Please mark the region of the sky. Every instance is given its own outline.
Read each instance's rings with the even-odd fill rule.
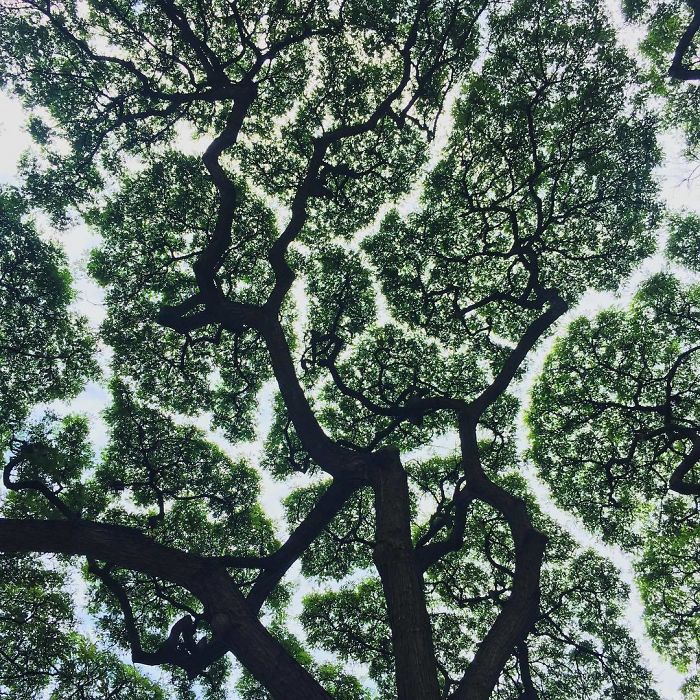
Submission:
[[[556,507],[549,496],[546,486],[539,481],[533,470],[528,468],[527,477],[542,503],[544,511],[585,546],[590,546],[609,557],[620,569],[623,579],[633,588],[626,616],[627,623],[657,681],[657,689],[665,700],[680,698],[681,675],[655,653],[643,630],[641,601],[633,584],[631,560],[618,549],[605,546],[587,531],[576,518]],[[41,227],[44,234],[61,242],[68,257],[77,292],[76,307],[97,328],[105,315],[102,290],[86,275],[85,264],[90,250],[99,240],[83,225],[78,225],[58,235],[47,226]],[[642,263],[616,294],[588,292],[579,305],[560,322],[557,333],[540,348],[518,390],[522,398],[526,398],[532,381],[536,376],[555,337],[563,332],[568,322],[581,315],[592,315],[612,305],[626,304],[641,281],[653,273],[669,268],[661,253],[657,253]],[[662,135],[665,160],[657,175],[663,198],[671,209],[700,211],[700,178],[691,178],[693,167],[683,158],[681,136],[675,132]],[[22,152],[30,146],[30,140],[24,129],[24,115],[17,101],[0,92],[0,184],[16,182],[16,163]],[[88,415],[91,422],[93,443],[98,451],[106,442],[107,436],[101,412],[108,403],[108,396],[103,386],[92,382],[70,406],[70,410]],[[270,425],[273,388],[269,383],[261,393],[261,409],[259,417],[259,439],[255,442],[233,450],[219,433],[210,433],[213,440],[236,456],[246,456],[255,464],[262,454],[262,441]],[[283,528],[281,500],[295,484],[280,484],[264,476],[262,500],[267,511]],[[622,23],[618,6],[609,0],[610,15],[618,28],[621,41],[634,51],[640,33]],[[454,436],[446,435],[435,443],[429,451],[438,454],[452,453],[456,445]],[[414,192],[402,202],[400,208],[405,211],[415,206],[416,196]],[[199,146],[183,136],[182,148],[195,153]],[[301,584],[295,596],[297,607],[302,594],[309,590],[309,583]],[[526,447],[527,437],[521,421],[519,439],[522,448]],[[444,135],[448,130],[450,116],[446,116],[440,132]],[[433,161],[438,155],[441,141],[440,137],[433,149]],[[104,366],[108,366],[109,354],[106,348],[101,357]],[[687,271],[675,269],[677,273],[686,278],[692,277]],[[76,583],[76,595],[80,598],[83,592]],[[291,572],[292,577],[299,574],[298,564]],[[206,429],[206,417],[199,422]],[[659,231],[661,245],[665,232]]]

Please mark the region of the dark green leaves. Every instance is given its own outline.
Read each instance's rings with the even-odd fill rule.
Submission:
[[[686,288],[670,276],[658,275],[645,283],[628,312],[610,309],[591,321],[582,317],[571,324],[568,334],[558,342],[534,390],[529,415],[534,441],[532,454],[559,502],[578,513],[589,526],[599,529],[608,540],[631,544],[636,540],[634,522],[668,491],[671,475],[689,451],[698,420],[697,351],[700,330],[696,287]],[[687,481],[698,481],[693,471]]]
[[[112,403],[105,414],[110,440],[95,461],[84,418],[27,420],[36,402],[72,398],[95,372],[86,325],[71,313],[72,295],[63,257],[36,234],[19,194],[2,193],[0,282],[9,310],[0,327],[0,441],[6,448],[4,515],[51,522],[8,524],[11,552],[38,531],[72,539],[47,551],[88,553],[82,572],[101,639],[148,665],[173,667],[167,692],[185,700],[224,698],[231,650],[248,666],[237,687],[244,698],[325,696],[318,683],[339,700],[371,697],[344,662],[365,664],[382,698],[411,697],[414,684],[448,696],[485,667],[482,694],[503,700],[528,698],[638,700],[656,697],[621,618],[627,592],[609,563],[577,545],[542,516],[519,475],[518,393],[532,349],[587,289],[613,290],[652,249],[660,210],[651,173],[659,161],[656,126],[633,61],[618,47],[604,8],[595,0],[481,3],[468,0],[296,1],[91,0],[42,3],[12,0],[0,9],[0,79],[24,101],[37,151],[24,157],[24,193],[61,223],[77,207],[101,240],[88,267],[106,291],[107,316],[100,337],[111,352]],[[654,637],[680,667],[689,667],[698,640],[695,625],[675,632],[694,608],[700,413],[697,403],[698,292],[661,275],[645,284],[629,312],[610,310],[593,321],[579,320],[557,345],[532,396],[533,455],[558,500],[610,539],[631,548],[646,544],[637,565]],[[92,677],[94,695],[160,696],[154,687],[69,630],[76,624],[53,570],[17,572],[38,615],[32,640],[58,670],[50,684],[26,681],[23,691],[65,695]],[[263,467],[279,480],[298,474],[282,502],[291,536],[282,546],[260,504],[261,476],[253,462],[230,455],[253,454],[264,440]],[[306,598],[301,619],[308,638],[296,638],[284,611],[292,593],[282,581],[296,564],[321,589]],[[696,220],[672,218],[671,257],[693,269]],[[448,93],[457,96],[443,150],[429,152]],[[271,422],[259,400],[272,376],[278,381],[270,430],[262,436],[257,424]],[[8,588],[9,625],[25,623],[16,590]],[[631,3],[629,13],[644,17],[644,3]],[[551,538],[540,578],[545,532]]]
[[[95,476],[104,490],[133,505],[131,509],[114,505],[106,513],[107,518],[148,527],[156,538],[169,545],[207,555],[246,554],[262,556],[275,544],[271,525],[258,506],[259,478],[254,469],[242,461],[233,462],[217,447],[205,440],[201,431],[193,427],[177,424],[163,413],[140,403],[124,385],[115,382],[113,386],[114,402],[106,416],[111,429],[111,439]]]
[[[102,700],[107,697],[123,700],[164,700],[165,694],[158,686],[138,673],[134,667],[123,663],[114,655],[98,648],[95,644],[74,631],[75,617],[69,593],[64,587],[67,573],[54,561],[51,566],[45,566],[29,556],[5,556],[0,576],[0,631],[3,641],[3,650],[0,656],[0,693],[9,700],[34,700],[38,697],[48,697],[52,700],[63,700],[69,697],[80,697],[86,700]]]
[[[669,216],[669,235],[666,252],[669,258],[697,272],[700,268],[700,216],[691,212],[675,213]]]
[[[183,413],[210,411],[215,421],[233,440],[253,440],[252,414],[257,394],[269,371],[261,342],[254,330],[247,330],[239,334],[224,334],[214,325],[181,336],[157,323],[161,306],[181,304],[198,290],[192,267],[213,234],[216,218],[216,191],[199,159],[171,151],[155,159],[146,170],[125,179],[119,192],[89,218],[103,235],[104,245],[94,252],[89,270],[107,289],[108,316],[103,329],[104,338],[114,347],[114,369],[136,381],[143,396],[158,397],[163,404]],[[276,232],[272,212],[240,181],[236,183],[236,220],[232,234],[233,242],[219,272],[224,293],[232,302],[263,303],[272,278],[266,257]]]

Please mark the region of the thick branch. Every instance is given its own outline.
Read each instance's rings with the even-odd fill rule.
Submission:
[[[433,541],[416,547],[416,555],[419,568],[423,573],[449,552],[458,551],[463,546],[466,526],[466,518],[469,507],[475,498],[466,488],[454,495],[455,513],[450,534],[442,540]]]
[[[512,495],[488,478],[480,464],[475,422],[463,416],[460,422],[460,433],[463,465],[469,479],[468,486],[474,496],[488,504],[501,514],[509,525],[515,549],[515,572],[513,577],[512,592],[485,638],[480,645],[473,660],[453,696],[454,700],[488,700],[508,659],[519,644],[523,643],[539,615],[540,593],[540,577],[547,537],[533,526],[524,501]]]
[[[219,193],[219,205],[214,232],[208,244],[193,267],[203,301],[208,304],[223,302],[223,296],[216,284],[215,275],[230,244],[234,213],[237,205],[236,190],[234,184],[218,160],[223,152],[235,144],[248,111],[257,94],[257,86],[251,79],[237,84],[233,106],[227,118],[225,128],[212,142],[203,154],[203,161]]]
[[[522,692],[519,697],[519,700],[538,700],[538,695],[534,685],[531,673],[528,647],[525,642],[521,642],[518,646],[516,652],[523,688]]]
[[[289,347],[280,322],[276,317],[267,316],[264,321],[258,328],[264,337],[277,383],[288,413],[298,436],[304,448],[315,462],[331,475],[348,475],[354,472],[356,476],[364,470],[364,459],[350,451],[339,446],[328,437],[315,416],[297,376]]]
[[[226,84],[228,80],[223,70],[218,57],[205,42],[196,35],[189,23],[183,10],[170,0],[156,0],[163,12],[178,30],[183,40],[191,49],[197,57],[208,79],[213,84]]]
[[[669,481],[669,487],[674,491],[681,494],[690,495],[700,495],[700,483],[686,481],[685,478],[690,471],[697,465],[700,460],[700,438],[696,437],[693,442],[691,450],[684,458],[672,474]]]
[[[692,69],[683,65],[683,61],[697,32],[700,28],[700,0],[687,0],[694,13],[691,21],[688,25],[677,45],[668,73],[671,78],[687,81],[700,80],[700,69]]]
[[[119,526],[83,521],[51,521],[2,519],[0,523],[0,551],[15,552],[55,553],[84,556],[161,578],[190,590],[204,604],[204,616],[211,626],[214,634],[269,691],[277,700],[331,700],[331,696],[315,681],[262,625],[239,592],[223,567],[214,565],[211,560],[158,544],[134,529]]]
[[[220,642],[195,645],[193,637],[196,627],[191,617],[187,614],[174,624],[166,640],[153,652],[144,651],[141,642],[141,638],[126,590],[111,574],[110,565],[100,566],[91,558],[89,564],[90,572],[100,579],[116,600],[122,612],[127,638],[129,642],[133,662],[151,666],[170,664],[184,669],[190,678],[194,678],[212,663],[227,653],[227,647]],[[181,636],[185,645],[179,645]]]

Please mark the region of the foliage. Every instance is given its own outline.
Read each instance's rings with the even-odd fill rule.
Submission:
[[[645,26],[646,34],[640,45],[641,51],[648,60],[647,75],[648,87],[651,92],[664,98],[664,120],[666,125],[680,130],[685,138],[687,154],[691,160],[697,160],[700,146],[700,124],[697,117],[700,97],[698,86],[694,81],[698,79],[698,48],[697,25],[694,31],[690,31],[697,20],[698,7],[696,2],[635,0],[625,0],[623,7],[628,18]],[[680,43],[687,38],[687,47]]]
[[[576,319],[548,358],[542,376],[534,387],[529,419],[533,435],[533,456],[559,504],[576,513],[607,540],[621,544],[639,556],[637,568],[650,633],[660,649],[687,671],[697,657],[700,639],[692,614],[698,591],[698,474],[696,461],[698,420],[699,287],[684,285],[671,275],[656,275],[640,288],[629,309],[609,309],[593,319]]]
[[[17,430],[37,402],[75,396],[81,389],[85,379],[96,377],[96,368],[92,357],[93,341],[84,318],[76,315],[69,308],[73,298],[71,282],[64,255],[57,245],[46,242],[40,237],[21,192],[4,187],[0,192],[0,287],[2,291],[3,309],[0,326],[0,444],[5,448],[13,431]]]
[[[31,700],[47,692],[51,700],[79,697],[89,700],[108,697],[126,700],[161,700],[166,697],[161,689],[113,654],[100,650],[85,637],[74,631],[75,619],[70,597],[65,590],[65,573],[60,566],[46,566],[30,557],[20,555],[5,557],[0,582],[2,602],[0,625],[4,642],[0,662],[0,691],[2,697]]]

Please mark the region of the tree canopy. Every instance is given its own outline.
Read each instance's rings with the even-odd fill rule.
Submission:
[[[34,147],[21,158],[19,183],[0,188],[0,443],[4,464],[0,519],[0,698],[371,700],[655,700],[658,686],[624,618],[631,590],[602,549],[584,545],[552,517],[533,473],[547,486],[555,503],[603,541],[622,548],[633,561],[647,633],[658,652],[685,675],[684,697],[700,699],[700,214],[667,210],[656,179],[663,130],[681,129],[688,159],[700,158],[698,107],[700,5],[629,0],[623,13],[645,33],[637,53],[624,48],[602,0],[382,0],[0,0],[0,85],[22,101]],[[61,241],[76,220],[99,237],[86,269],[103,290],[106,316],[98,329],[83,316]],[[579,306],[587,291],[615,293],[663,241],[664,270],[644,280],[628,305],[621,302],[593,316]],[[96,384],[109,390],[106,446],[95,448],[90,421],[80,411],[80,392]]]

